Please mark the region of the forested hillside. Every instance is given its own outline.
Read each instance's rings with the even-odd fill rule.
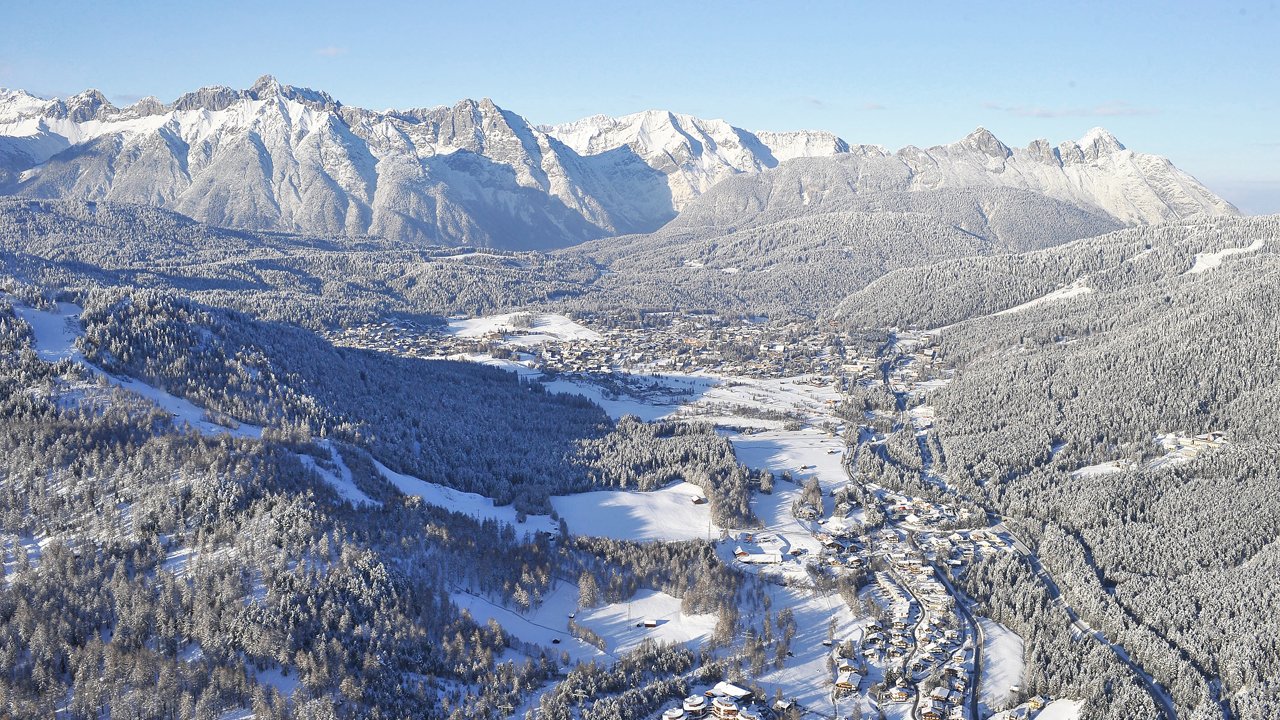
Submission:
[[[504,372],[470,364],[411,362],[331,348],[307,333],[144,291],[109,291],[85,297],[83,350],[112,372],[128,372],[217,412],[266,425],[262,440],[202,436],[173,422],[143,398],[98,381],[74,361],[42,362],[31,346],[35,335],[6,302],[0,308],[0,458],[3,580],[0,584],[0,698],[16,717],[66,716],[218,717],[231,708],[249,708],[258,718],[371,717],[490,718],[556,673],[567,659],[518,642],[497,625],[478,625],[452,605],[449,590],[464,585],[522,607],[536,606],[560,577],[596,574],[608,602],[621,602],[647,587],[685,598],[700,612],[727,612],[739,589],[739,579],[710,567],[705,543],[664,546],[582,540],[556,545],[545,535],[517,534],[515,527],[475,519],[404,496],[378,471],[368,451],[435,480],[537,505],[551,492],[605,486],[650,488],[682,476],[701,484],[726,518],[748,511],[744,496],[758,480],[735,463],[729,444],[707,428],[646,427],[628,420],[615,431],[599,409],[576,397],[550,395]],[[340,461],[369,502],[353,506],[320,473]],[[642,650],[645,663],[691,663],[689,651],[650,645]],[[10,287],[29,302],[44,302],[30,287]],[[343,439],[335,456],[314,435]],[[525,659],[500,664],[498,657],[514,646]]]
[[[177,291],[212,305],[238,309],[261,318],[315,328],[368,322],[391,315],[428,323],[455,313],[475,314],[578,294],[599,274],[596,269],[580,261],[534,253],[477,252],[467,248],[424,248],[373,237],[314,236],[228,230],[198,223],[175,213],[139,205],[103,202],[37,201],[0,198],[0,259],[12,274],[56,287],[89,284],[108,287],[124,284]]]
[[[1277,561],[1274,539],[1280,531],[1274,417],[1280,398],[1280,258],[1280,221],[1260,217],[1131,230],[1027,256],[959,261],[890,275],[844,303],[844,318],[860,324],[882,312],[899,325],[942,326],[939,357],[956,371],[953,382],[930,395],[949,483],[1017,520],[1086,620],[1120,642],[1167,687],[1189,717],[1208,716],[1224,701],[1236,718],[1267,718],[1280,700],[1273,678],[1280,676],[1280,648],[1273,640],[1275,590],[1269,580]]]

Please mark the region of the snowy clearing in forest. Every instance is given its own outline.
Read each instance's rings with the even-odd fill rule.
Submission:
[[[983,670],[979,692],[979,703],[987,709],[981,714],[986,715],[1008,703],[1014,696],[1012,689],[1022,684],[1024,641],[1017,634],[1000,624],[986,618],[978,618],[984,634],[983,653]]]
[[[1255,252],[1262,249],[1267,242],[1263,239],[1258,239],[1245,248],[1228,248],[1213,252],[1199,253],[1195,255],[1193,265],[1184,275],[1200,274],[1218,268],[1227,257],[1234,255]]]
[[[558,530],[557,524],[546,515],[529,515],[524,523],[519,523],[517,510],[512,505],[496,506],[492,499],[478,494],[460,491],[391,470],[374,459],[375,466],[381,475],[406,495],[417,496],[428,504],[470,516],[479,521],[492,519],[531,533],[542,531],[555,534]]]
[[[1132,469],[1132,466],[1122,461],[1117,460],[1079,468],[1071,473],[1072,478],[1090,477],[1114,473]]]
[[[323,465],[310,455],[299,453],[298,457],[305,466],[314,471],[329,485],[336,491],[340,498],[357,506],[364,505],[382,506],[380,502],[371,498],[355,485],[351,471],[344,462],[340,453],[327,441],[322,441],[318,445],[330,454],[330,460]]]
[[[709,503],[695,504],[692,499],[705,496],[700,487],[684,482],[650,492],[623,490],[607,490],[552,497],[551,502],[558,515],[563,518],[572,534],[638,541],[675,541],[701,539],[718,536],[718,530],[711,522]]]
[[[651,590],[642,590],[629,600],[579,612],[576,621],[604,638],[609,652],[618,655],[632,651],[646,639],[667,643],[683,643],[695,648],[712,635],[718,617],[713,613],[685,615],[681,608],[681,600],[665,593]],[[656,626],[651,628],[643,626],[646,619],[655,622]]]
[[[992,314],[992,318],[1021,312],[1044,304],[1061,300],[1066,300],[1093,293],[1094,289],[1081,284],[1081,280],[1071,285],[1055,290],[1043,296],[1010,308]]]
[[[568,629],[569,614],[577,610],[577,586],[567,583],[560,583],[543,600],[539,606],[523,613],[495,603],[486,598],[461,590],[456,590],[450,593],[452,601],[461,609],[468,611],[476,622],[483,624],[491,619],[497,621],[505,631],[521,641],[542,646],[556,653],[567,652],[572,663],[599,658],[605,654],[593,646],[572,636]]]
[[[1083,703],[1081,700],[1059,699],[1051,702],[1042,709],[1039,714],[1035,716],[1037,720],[1079,720]]]

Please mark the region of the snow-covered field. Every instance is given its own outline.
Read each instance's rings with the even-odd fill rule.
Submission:
[[[646,638],[669,643],[685,643],[696,646],[710,636],[716,624],[716,614],[687,615],[682,612],[680,599],[661,592],[646,590],[638,593],[628,602],[608,605],[579,612],[575,621],[604,637],[608,651],[619,655],[634,649]],[[643,627],[643,620],[654,620],[658,625],[653,628]]]
[[[783,668],[770,671],[759,677],[759,684],[769,693],[779,686],[788,698],[794,697],[804,706],[825,711],[831,708],[830,695],[832,675],[827,666],[827,658],[831,650],[822,643],[827,640],[828,627],[832,620],[836,622],[835,643],[860,638],[860,629],[867,619],[855,617],[839,594],[816,594],[809,589],[778,586],[770,587],[775,612],[784,607],[791,609],[795,616],[798,631],[789,646],[794,656],[786,658]],[[852,699],[846,699],[842,708],[847,713],[852,704]]]
[[[626,415],[633,415],[647,422],[666,418],[676,410],[677,405],[670,403],[653,403],[628,395],[611,396],[600,385],[582,380],[562,377],[544,384],[549,392],[572,394],[587,398],[601,407],[608,415],[616,420]]]
[[[765,379],[734,377],[718,378],[704,373],[688,376],[714,379],[718,381],[692,402],[681,408],[680,417],[718,423],[736,427],[781,430],[786,423],[781,420],[749,416],[756,412],[788,412],[807,422],[834,421],[834,406],[839,400],[839,394],[831,387],[811,385],[808,377]]]
[[[1079,720],[1081,708],[1083,704],[1082,700],[1059,699],[1051,702],[1042,709],[1035,720]]]
[[[482,337],[492,334],[504,335],[507,342],[513,346],[530,347],[553,341],[595,341],[601,339],[600,335],[562,315],[539,313],[510,313],[506,314],[465,319],[449,320],[449,331],[460,337]],[[529,321],[527,325],[516,321],[528,317]]]
[[[680,483],[651,492],[612,490],[553,497],[551,501],[556,511],[566,522],[573,534],[645,541],[672,541],[702,539],[718,535],[718,530],[712,525],[709,504],[694,504],[692,499],[704,495],[701,489],[689,483]]]
[[[979,688],[979,701],[981,706],[985,707],[984,716],[995,710],[1003,708],[1013,697],[1012,688],[1020,686],[1022,681],[1024,641],[1017,634],[1005,627],[987,618],[978,618],[984,634],[983,655],[983,671]]]
[[[497,621],[505,631],[522,641],[543,646],[558,653],[562,651],[568,653],[572,662],[586,661],[603,657],[605,653],[571,635],[568,630],[568,616],[577,609],[577,587],[567,583],[561,583],[543,599],[543,603],[525,614],[492,602],[486,598],[460,590],[451,591],[451,599],[459,608],[467,610],[476,621],[483,624],[492,619]]]
[[[533,609],[523,612],[491,602],[486,598],[461,590],[450,593],[454,603],[468,611],[476,621],[483,623],[494,618],[509,633],[522,641],[544,646],[557,653],[568,652],[572,662],[599,659],[606,655],[617,656],[634,649],[645,639],[699,646],[712,632],[717,621],[714,614],[687,615],[681,611],[681,600],[661,592],[649,590],[640,591],[628,602],[611,604],[589,609],[580,609],[578,605],[578,587],[562,581]],[[592,631],[605,640],[605,652],[572,636],[567,628],[571,613],[576,623]],[[654,620],[657,627],[645,628],[643,620]]]

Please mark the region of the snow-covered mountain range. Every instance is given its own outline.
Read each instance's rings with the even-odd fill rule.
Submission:
[[[685,222],[714,223],[741,212],[784,209],[791,216],[856,193],[1002,187],[1033,191],[1130,225],[1237,211],[1163,157],[1134,153],[1101,129],[1054,147],[1043,140],[1012,150],[982,128],[957,143],[925,149],[910,147],[891,153],[877,146],[852,145],[827,132],[750,132],[723,122],[656,110],[617,118],[595,116],[564,125],[538,126],[488,100],[464,100],[451,107],[378,112],[343,105],[324,92],[284,85],[267,75],[247,90],[208,86],[165,104],[151,97],[120,109],[93,89],[65,99],[43,100],[22,91],[0,91],[0,192],[17,196],[135,202],[167,208],[215,225],[319,234],[373,234],[413,242],[481,245],[513,249],[549,248],[614,234],[651,232],[687,210]]]

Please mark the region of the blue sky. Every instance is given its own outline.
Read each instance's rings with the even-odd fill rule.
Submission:
[[[287,83],[324,89],[344,103],[373,108],[431,106],[483,95],[537,123],[559,122],[594,113],[619,114],[657,107],[724,119],[748,129],[828,129],[853,142],[924,146],[954,141],[981,124],[1012,146],[1040,137],[1059,142],[1102,124],[1133,149],[1163,154],[1247,211],[1280,213],[1280,9],[1275,2],[913,2],[909,3],[705,1],[617,3],[553,0],[538,2],[349,2],[264,3],[227,0],[218,3],[104,2],[6,0],[0,14],[6,25],[0,44],[0,86],[59,96],[95,86],[119,104],[152,94],[167,102],[200,85],[248,86],[266,72]]]

